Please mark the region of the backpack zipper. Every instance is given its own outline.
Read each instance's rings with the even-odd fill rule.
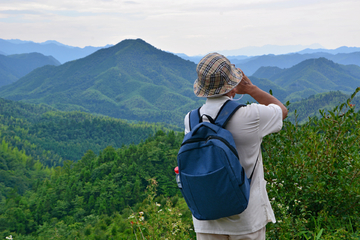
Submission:
[[[211,135],[206,138],[196,138],[190,139],[182,143],[181,146],[185,145],[186,144],[202,141],[205,141],[205,143],[211,139],[215,139],[219,140],[225,144],[235,155],[239,158],[237,151],[230,143],[223,138],[216,136]]]

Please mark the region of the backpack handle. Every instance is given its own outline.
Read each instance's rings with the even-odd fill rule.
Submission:
[[[203,114],[200,119],[201,122],[203,122],[203,116],[206,116],[210,123],[215,124],[215,120],[210,116],[206,114]]]
[[[201,129],[200,128],[204,127],[205,126],[209,129],[210,129],[215,133],[217,133],[219,129],[219,126],[215,125],[216,124],[212,124],[208,122],[204,122],[204,123],[200,125],[200,124],[196,126],[195,127],[191,132],[192,135],[190,136],[192,136],[196,135],[197,131]]]

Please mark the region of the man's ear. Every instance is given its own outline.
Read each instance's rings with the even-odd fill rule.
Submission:
[[[234,87],[233,89],[226,94],[228,97],[234,97],[236,95],[236,91]]]

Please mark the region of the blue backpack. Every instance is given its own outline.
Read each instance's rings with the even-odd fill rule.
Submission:
[[[225,129],[227,123],[236,110],[245,105],[240,104],[229,99],[222,107],[215,119],[205,115],[211,122],[202,122],[202,116],[200,116],[200,108],[191,111],[189,116],[190,126],[190,132],[185,136],[177,156],[178,168],[177,182],[184,198],[194,217],[200,220],[213,220],[242,213],[247,208],[250,194],[250,183],[253,172],[248,179],[246,174],[240,163],[234,140],[231,133]]]

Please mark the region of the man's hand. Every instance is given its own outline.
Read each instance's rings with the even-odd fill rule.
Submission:
[[[264,105],[275,104],[279,106],[282,110],[284,120],[287,117],[288,111],[286,107],[276,98],[268,93],[262,90],[252,83],[248,77],[243,73],[243,78],[239,84],[235,87],[235,92],[238,94],[248,94],[252,97],[259,103]]]
[[[253,85],[249,78],[243,73],[243,77],[240,83],[236,86],[235,90],[236,94],[247,94],[252,95],[250,94],[253,90],[255,89],[253,89],[255,85]]]

